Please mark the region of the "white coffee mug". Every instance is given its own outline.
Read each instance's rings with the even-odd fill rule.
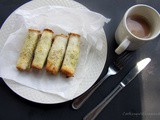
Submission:
[[[136,50],[138,48],[143,44],[148,41],[152,40],[157,37],[160,33],[160,16],[158,12],[153,8],[147,5],[141,4],[137,4],[139,5],[135,5],[129,8],[126,12],[118,27],[116,31],[115,36],[116,42],[120,45],[116,48],[115,52],[118,54],[120,54],[127,49],[128,50]],[[126,21],[128,16],[132,16],[133,15],[138,15],[144,17],[149,23],[151,27],[151,32],[149,37],[147,37],[141,38],[136,36],[132,33],[131,32],[128,27]]]

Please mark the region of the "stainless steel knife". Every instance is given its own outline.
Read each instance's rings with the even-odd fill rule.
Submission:
[[[131,69],[131,70],[123,79],[116,87],[116,89],[115,87],[113,91],[112,89],[112,92],[100,103],[90,112],[85,116],[83,120],[94,120],[105,107],[121,90],[135,78],[138,74],[139,73],[150,63],[151,59],[150,58],[146,58],[142,60],[137,63],[134,68]]]

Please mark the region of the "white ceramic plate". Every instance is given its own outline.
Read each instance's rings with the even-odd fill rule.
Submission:
[[[88,60],[87,63],[87,71],[83,78],[86,82],[81,84],[78,89],[76,93],[72,99],[76,98],[77,97],[83,93],[93,85],[96,81],[100,75],[104,67],[107,55],[107,42],[106,37],[104,31],[102,31],[101,36],[103,39],[103,50],[100,52],[94,49],[91,49],[91,51],[89,54]],[[4,80],[5,82],[9,87],[11,89],[16,93],[22,97],[28,100],[39,103],[48,104],[53,104],[65,102],[68,100],[62,98],[59,96],[52,94],[50,94],[43,92],[24,86],[12,81],[5,79]],[[44,6],[48,5],[63,6],[77,8],[81,8],[88,9],[79,3],[71,0],[35,0],[25,4],[20,7],[22,9],[29,10]],[[3,46],[9,35],[13,32],[14,32],[14,29],[10,29],[11,26],[16,18],[14,11],[7,19],[3,25],[0,31],[0,48],[1,50]],[[93,54],[94,52],[94,56]]]

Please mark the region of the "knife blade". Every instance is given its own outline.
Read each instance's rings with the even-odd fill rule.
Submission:
[[[134,79],[150,62],[151,60],[150,58],[146,58],[138,62],[137,63],[129,72],[122,80],[111,92],[104,100],[100,103],[90,112],[82,119],[84,120],[94,120],[105,107],[105,106],[109,104],[109,103],[120,91]]]
[[[142,60],[137,63],[134,68],[132,68],[130,72],[124,77],[126,78],[122,78],[124,79],[120,82],[121,85],[125,87],[125,86],[133,80],[137,75],[138,74],[148,65],[151,60],[150,58],[146,58]]]

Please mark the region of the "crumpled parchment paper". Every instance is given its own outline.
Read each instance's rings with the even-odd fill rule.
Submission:
[[[46,6],[37,9],[31,10],[25,10],[19,9],[15,12],[17,16],[17,19],[14,27],[17,27],[17,31],[16,31],[9,36],[0,54],[0,77],[7,79],[12,80],[21,84],[32,88],[41,91],[58,95],[66,99],[70,100],[74,95],[77,90],[80,83],[86,81],[83,81],[83,76],[85,69],[88,54],[91,47],[93,47],[101,52],[103,45],[103,41],[100,36],[100,33],[103,28],[104,24],[109,22],[109,19],[105,18],[105,17],[98,13],[93,12],[89,10],[83,9],[70,8],[57,6]],[[16,70],[16,64],[27,33],[27,30],[30,28],[42,30],[48,28],[53,30],[55,34],[60,34],[62,33],[67,35],[70,31],[71,32],[77,33],[81,35],[81,48],[79,61],[76,70],[75,76],[70,78],[65,78],[60,74],[56,76],[47,73],[45,70],[39,71],[32,69],[28,72],[23,71],[23,72]]]

